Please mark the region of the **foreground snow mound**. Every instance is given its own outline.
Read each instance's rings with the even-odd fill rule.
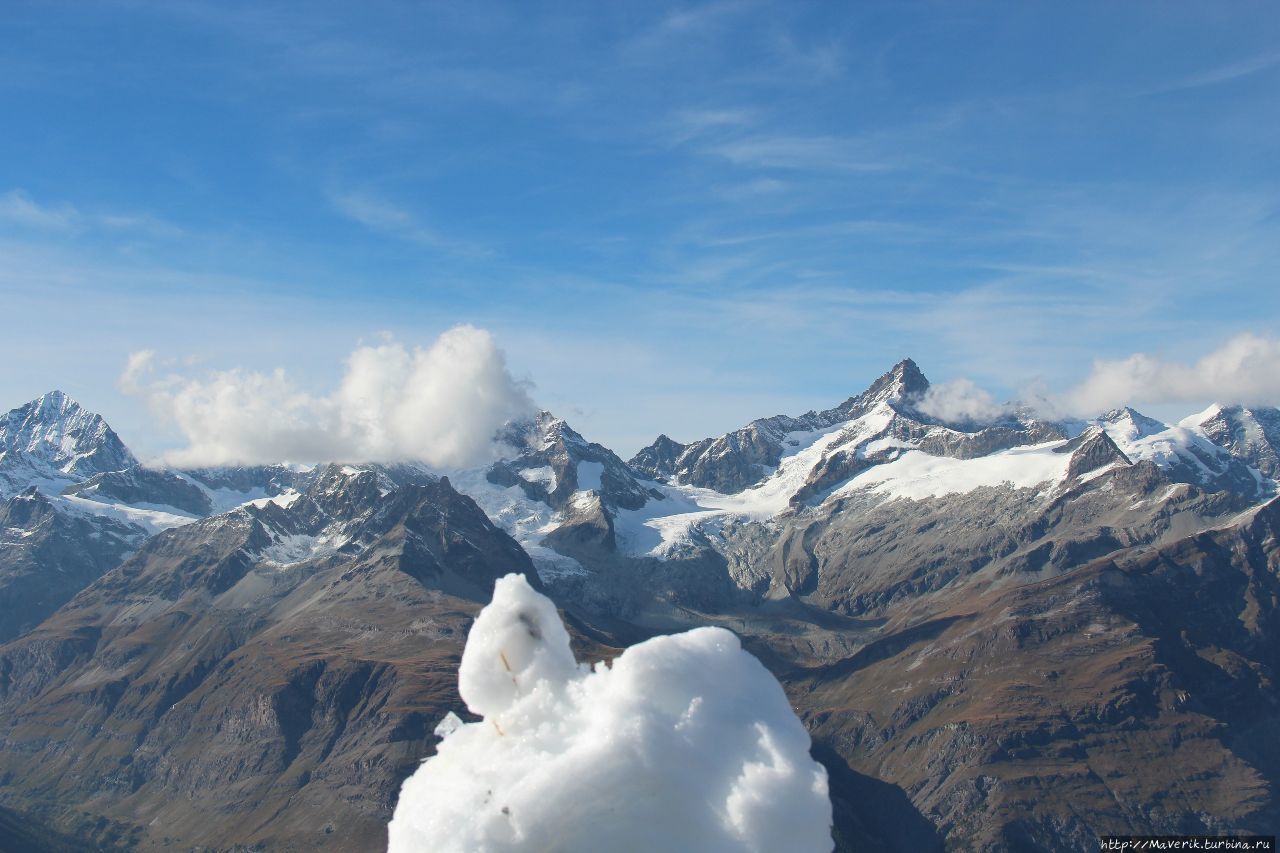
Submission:
[[[471,630],[460,667],[459,690],[469,708],[485,720],[463,725],[451,714],[437,730],[443,737],[436,754],[405,782],[389,831],[389,853],[416,851],[830,851],[832,814],[825,770],[809,757],[810,740],[778,683],[729,631],[710,627],[652,639],[629,648],[609,666],[599,664],[592,669],[575,661],[566,631],[552,603],[529,586],[521,574],[498,580],[492,602],[482,610]]]

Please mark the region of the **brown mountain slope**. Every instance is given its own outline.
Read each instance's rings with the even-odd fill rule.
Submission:
[[[385,843],[385,829],[401,781],[434,746],[433,726],[448,710],[460,710],[455,684],[458,659],[472,615],[488,599],[494,578],[514,570],[534,575],[527,556],[464,497],[443,482],[394,490],[354,520],[324,514],[304,496],[289,507],[251,507],[162,534],[35,630],[0,649],[0,795],[12,806],[40,814],[59,829],[102,845],[147,849],[169,846],[226,849],[236,844],[267,849],[376,849]],[[275,543],[345,522],[350,539],[336,551],[283,567],[263,558]],[[578,653],[588,656],[601,649],[587,641]]]
[[[1093,850],[1100,833],[1274,832],[1280,824],[1280,755],[1273,734],[1280,718],[1275,679],[1280,663],[1280,502],[1273,501],[1235,526],[1188,537],[1161,548],[1127,550],[1044,581],[933,600],[934,612],[889,620],[876,641],[840,662],[785,673],[790,694],[819,742],[835,750],[855,770],[901,787],[916,807],[945,833],[950,850]]]

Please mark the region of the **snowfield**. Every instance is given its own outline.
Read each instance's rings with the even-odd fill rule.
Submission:
[[[1055,441],[1042,444],[1014,448],[971,459],[961,459],[930,455],[917,450],[906,450],[894,461],[876,466],[854,478],[834,493],[833,498],[858,490],[870,490],[887,497],[920,500],[952,494],[962,494],[984,487],[1034,488],[1047,483],[1060,483],[1066,476],[1072,454],[1054,452],[1068,442]]]

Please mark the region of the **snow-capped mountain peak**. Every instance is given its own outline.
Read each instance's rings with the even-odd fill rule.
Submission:
[[[1161,433],[1169,429],[1169,425],[1144,415],[1130,407],[1126,406],[1103,413],[1097,420],[1113,439],[1120,443],[1131,442]]]
[[[866,391],[847,401],[841,408],[851,410],[855,402],[858,408],[868,410],[877,403],[901,404],[910,402],[918,399],[929,391],[930,383],[913,359],[907,358],[899,362],[890,370],[876,380]]]
[[[63,392],[54,390],[0,417],[0,492],[15,493],[34,480],[82,479],[102,472],[118,470],[137,464],[137,460],[102,417],[85,409]]]
[[[1261,467],[1230,446],[1230,427],[1225,420],[1217,420],[1226,409],[1216,405],[1197,416],[1185,419],[1174,427],[1146,416],[1129,407],[1108,411],[1095,421],[1130,460],[1152,462],[1172,481],[1192,484],[1216,490],[1225,489],[1246,494],[1258,494],[1270,488],[1263,480],[1262,474],[1250,469]],[[1210,430],[1221,428],[1212,439],[1204,428],[1207,423]]]
[[[1273,479],[1280,477],[1280,409],[1266,407],[1226,406],[1215,403],[1205,410],[1181,421],[1178,426],[1196,431],[1217,445]]]

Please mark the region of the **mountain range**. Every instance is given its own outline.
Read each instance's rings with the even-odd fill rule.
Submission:
[[[662,435],[627,461],[547,412],[504,426],[491,464],[446,472],[412,462],[178,469],[140,463],[105,422],[56,390],[0,419],[0,849],[378,849],[401,782],[434,747],[433,727],[449,710],[466,717],[454,680],[468,625],[500,576],[519,570],[563,608],[580,659],[606,659],[641,638],[707,623],[731,628],[782,682],[830,775],[839,850],[1095,850],[1099,834],[1270,832],[1280,823],[1280,753],[1269,733],[1280,720],[1280,538],[1280,410],[1216,405],[1171,426],[1124,407],[1088,421],[1052,419],[1013,405],[991,423],[949,422],[927,413],[930,383],[910,359],[831,409],[763,418],[724,435],[683,443]]]

